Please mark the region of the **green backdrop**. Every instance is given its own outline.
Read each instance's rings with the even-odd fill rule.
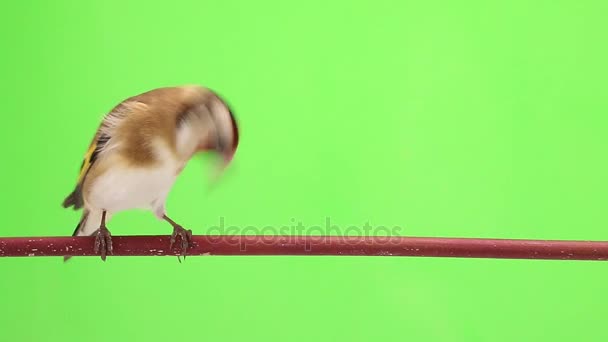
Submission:
[[[2,236],[70,235],[80,214],[60,207],[63,199],[72,190],[82,158],[102,115],[124,98],[157,87],[197,82],[217,90],[233,105],[243,136],[233,165],[213,191],[208,191],[208,163],[197,158],[189,164],[169,197],[168,213],[199,235],[223,221],[239,228],[301,224],[325,227],[326,217],[344,231],[350,226],[399,226],[399,235],[430,236],[608,240],[606,136],[608,127],[606,1],[296,1],[146,1],[45,1],[2,3],[0,12],[2,117],[0,128]],[[0,258],[0,340],[5,341],[369,341],[608,341],[607,316],[608,264],[599,262],[369,257],[193,257],[180,264],[175,257],[111,257],[104,263],[98,258],[75,258],[65,265],[60,258]],[[108,225],[114,235],[169,234],[172,228],[144,211],[118,213]]]

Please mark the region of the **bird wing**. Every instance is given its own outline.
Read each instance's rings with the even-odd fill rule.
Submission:
[[[106,132],[100,131],[96,136],[96,137],[91,144],[83,160],[77,182],[77,184],[82,184],[86,175],[96,160],[98,156],[103,150],[110,137]]]
[[[115,107],[105,116],[96,133],[82,161],[75,188],[64,200],[63,205],[64,208],[72,207],[76,210],[81,208],[84,204],[82,193],[82,186],[90,169],[98,158],[104,151],[112,135],[113,128],[116,127],[129,111],[128,103],[132,99],[127,99]]]
[[[106,144],[110,137],[107,133],[103,132],[100,127],[89,147],[82,161],[80,169],[75,188],[65,199],[63,203],[63,207],[66,208],[73,206],[75,210],[79,209],[83,206],[82,187],[87,174]]]

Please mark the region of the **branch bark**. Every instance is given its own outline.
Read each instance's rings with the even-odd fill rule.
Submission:
[[[360,256],[401,256],[479,258],[524,259],[591,260],[608,260],[608,242],[600,241],[525,240],[462,238],[396,237],[294,236],[241,236],[199,235],[193,237],[193,243],[188,252],[188,256],[204,255],[307,255]],[[13,237],[0,239],[0,257],[73,256],[98,256],[93,252],[94,237]],[[179,240],[171,251],[169,236],[113,236],[113,253],[109,256],[175,256],[179,254]]]

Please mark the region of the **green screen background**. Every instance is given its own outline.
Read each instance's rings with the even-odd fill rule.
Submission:
[[[608,6],[605,1],[306,1],[179,1],[13,2],[0,5],[2,123],[0,127],[2,236],[70,235],[80,215],[59,205],[73,187],[82,158],[102,115],[124,98],[158,87],[192,83],[213,87],[231,103],[241,126],[241,146],[226,176],[209,192],[206,159],[192,160],[169,196],[168,213],[199,235],[221,222],[242,228],[301,224],[324,227],[327,217],[344,231],[350,226],[400,226],[399,235],[426,236],[608,240],[606,137],[608,127],[606,17]],[[4,341],[274,341],[491,341],[608,340],[607,317],[608,264],[599,262],[371,257],[226,257],[191,257],[181,264],[174,257],[78,258],[64,264],[60,258],[4,258],[0,260],[0,339]],[[108,225],[114,235],[169,234],[172,228],[144,211],[118,213]]]

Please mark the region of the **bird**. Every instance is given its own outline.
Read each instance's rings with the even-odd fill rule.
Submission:
[[[181,239],[181,252],[177,255],[186,258],[187,250],[192,245],[192,229],[186,229],[167,215],[166,200],[178,176],[195,154],[211,152],[221,157],[218,172],[222,172],[231,164],[239,144],[239,129],[233,112],[226,100],[209,87],[195,84],[159,87],[124,99],[104,115],[83,158],[74,188],[64,199],[62,206],[83,212],[71,236],[94,236],[94,253],[100,255],[103,262],[112,252],[112,236],[107,225],[113,215],[121,211],[140,209],[152,212],[156,218],[168,222],[173,228],[169,248],[173,248],[177,241]],[[64,256],[64,262],[72,257]]]

